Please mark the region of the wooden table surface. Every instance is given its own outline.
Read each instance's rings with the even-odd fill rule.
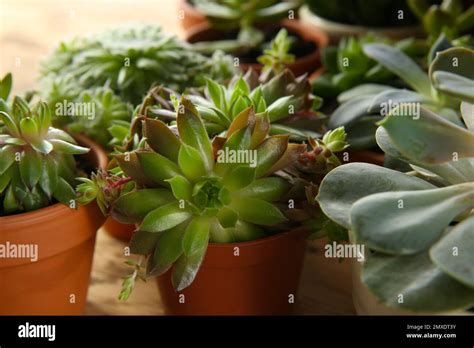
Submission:
[[[183,31],[180,25],[178,1],[170,0],[65,0],[0,0],[0,76],[11,70],[14,75],[14,92],[22,92],[34,87],[38,73],[40,60],[62,40],[66,40],[78,35],[85,35],[103,30],[125,22],[143,22],[162,25],[167,31],[182,36]],[[91,315],[159,315],[163,312],[156,284],[152,279],[145,283],[139,281],[130,299],[126,302],[117,301],[122,277],[129,271],[122,255],[125,244],[99,230],[97,240],[86,314]],[[308,243],[301,283],[296,299],[296,313],[308,315],[349,315],[354,314],[351,295],[350,267],[348,260],[340,263],[336,260],[324,258],[323,251],[325,240]]]

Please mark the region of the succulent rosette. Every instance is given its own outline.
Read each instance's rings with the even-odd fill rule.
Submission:
[[[21,97],[16,97],[10,102],[6,101],[10,91],[11,83],[7,87],[4,80],[2,84],[2,97],[0,107],[0,200],[1,204],[0,215],[5,215],[38,209],[49,205],[55,201],[70,205],[75,199],[74,182],[78,172],[76,167],[76,163],[73,155],[86,153],[90,150],[77,145],[74,139],[64,131],[51,127],[51,113],[48,104],[41,102],[31,107]]]
[[[173,268],[173,284],[176,290],[182,290],[192,282],[206,252],[209,242],[223,243],[253,240],[278,231],[278,225],[285,223],[287,219],[277,203],[282,203],[290,188],[288,180],[273,174],[294,162],[305,149],[306,145],[290,144],[288,135],[268,136],[269,123],[268,114],[256,114],[251,107],[244,109],[237,115],[224,136],[210,140],[199,112],[189,100],[182,98],[178,108],[176,129],[170,128],[158,119],[142,118],[144,140],[136,150],[115,156],[122,172],[136,183],[136,189],[121,196],[114,202],[111,213],[113,217],[122,222],[137,224],[137,231],[131,242],[131,252],[148,256],[147,274],[159,275]]]

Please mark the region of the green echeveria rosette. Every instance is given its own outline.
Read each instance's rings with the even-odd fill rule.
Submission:
[[[1,206],[0,215],[7,215],[34,210],[51,205],[55,200],[69,205],[74,202],[76,196],[73,187],[77,174],[76,163],[73,155],[87,153],[89,149],[78,146],[72,137],[62,130],[51,127],[51,113],[48,104],[41,102],[31,108],[24,100],[16,96],[10,104],[1,98],[0,125],[0,196]],[[6,96],[2,92],[2,97]]]
[[[194,52],[191,46],[173,36],[165,34],[160,27],[149,25],[130,25],[108,31],[101,35],[85,39],[77,39],[60,45],[42,64],[42,80],[55,79],[64,75],[73,75],[81,89],[85,89],[107,85],[124,100],[134,104],[138,104],[151,86],[155,84],[162,84],[181,91],[189,87],[202,86],[205,82],[205,76],[221,79],[230,78],[234,72],[234,66],[231,58],[219,52],[215,53],[211,59]]]
[[[145,141],[137,150],[115,156],[125,175],[131,177],[136,184],[137,190],[123,195],[114,202],[111,215],[121,222],[137,224],[137,232],[131,240],[131,252],[149,256],[147,274],[161,275],[173,266],[173,285],[179,291],[186,287],[192,282],[206,252],[209,242],[221,243],[253,240],[266,236],[269,228],[274,232],[278,225],[285,223],[287,219],[278,205],[289,191],[290,185],[287,180],[272,174],[294,162],[305,149],[305,145],[288,144],[288,136],[280,135],[268,137],[269,120],[266,114],[255,114],[251,107],[244,109],[235,118],[225,135],[210,141],[199,112],[189,100],[183,98],[178,106],[176,130],[179,136],[158,119],[142,118]],[[226,155],[239,152],[253,157],[256,162],[235,163]]]

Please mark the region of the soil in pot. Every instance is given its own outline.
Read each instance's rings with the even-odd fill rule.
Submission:
[[[276,35],[281,28],[286,28],[290,36],[296,37],[296,40],[292,47],[291,52],[296,58],[294,62],[288,65],[295,75],[299,76],[307,73],[311,75],[321,66],[320,61],[320,50],[328,44],[328,38],[323,32],[309,28],[294,20],[284,20],[278,25],[268,25],[261,28],[265,34],[265,42],[270,42]],[[193,43],[206,41],[229,40],[233,40],[237,38],[238,30],[232,30],[224,31],[211,28],[208,23],[202,23],[189,29],[187,36],[187,41]],[[251,68],[256,71],[262,70],[262,65],[256,61],[263,52],[261,48],[250,51],[243,55],[238,56],[241,69],[245,71]]]
[[[158,285],[166,315],[288,315],[292,313],[295,304],[306,244],[307,231],[301,230],[294,230],[251,242],[222,244],[210,244],[202,265],[193,283],[182,291],[178,293],[173,289],[171,281],[171,271],[157,278]]]
[[[85,307],[94,250],[96,230],[103,224],[104,217],[95,203],[73,209],[58,203],[45,208],[22,214],[0,217],[0,248],[4,251],[0,260],[0,278],[2,282],[0,289],[0,315],[75,315],[82,314]],[[79,136],[79,143],[92,149],[88,156],[93,167],[106,165],[106,155],[100,147]]]

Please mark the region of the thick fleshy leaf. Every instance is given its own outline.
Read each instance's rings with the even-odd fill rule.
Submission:
[[[430,66],[429,73],[432,79],[435,72],[443,71],[458,75],[463,76],[468,79],[473,80],[474,78],[474,50],[464,47],[453,47],[438,53]]]
[[[440,163],[453,161],[455,154],[458,159],[469,157],[474,157],[474,134],[463,128],[459,127],[426,109],[421,108],[419,118],[416,119],[407,115],[393,116],[387,116],[379,124],[385,128],[392,142],[404,156],[422,163]],[[438,139],[443,139],[442,143]]]
[[[139,231],[158,232],[162,232],[174,227],[183,222],[189,219],[193,215],[188,211],[187,207],[181,208],[178,202],[172,202],[155,209],[146,215],[142,223],[139,227]]]
[[[64,204],[69,205],[75,200],[76,196],[74,189],[71,186],[68,182],[61,177],[59,177],[57,182],[56,187],[53,193],[53,197],[60,202]]]
[[[466,126],[469,130],[474,131],[474,104],[469,103],[465,102],[461,102],[461,112],[464,122]]]
[[[288,136],[284,135],[277,135],[267,138],[257,149],[257,161],[256,178],[260,177],[265,176],[274,165],[278,162],[285,152],[287,148],[288,144]]]
[[[185,257],[189,257],[200,251],[207,246],[209,239],[209,219],[205,217],[194,217],[190,222],[187,228],[183,237],[182,246]]]
[[[184,177],[180,175],[178,175],[166,181],[170,182],[169,183],[174,196],[177,200],[190,200],[192,196],[192,191],[193,189],[191,183]]]
[[[42,170],[42,160],[41,155],[30,148],[26,148],[22,155],[19,163],[20,173],[23,183],[31,189],[37,184],[40,178]]]
[[[270,173],[274,173],[280,170],[282,170],[290,166],[296,162],[300,158],[301,154],[305,152],[306,148],[307,148],[305,144],[293,144],[289,143],[284,153],[280,159],[268,170],[267,175]]]
[[[270,127],[270,122],[268,118],[268,114],[266,113],[262,113],[264,114],[260,114],[256,115],[255,119],[255,123],[254,127],[252,131],[250,149],[254,149],[260,145],[265,139],[268,136]]]
[[[397,171],[367,163],[350,163],[338,167],[331,171],[322,181],[317,198],[321,208],[325,214],[335,222],[348,229],[351,227],[349,212],[353,204],[360,199],[366,196],[379,192],[409,190],[424,190],[434,188],[433,185],[421,179],[409,176],[403,173]]]
[[[176,176],[181,174],[180,169],[177,164],[165,157],[155,152],[147,152],[137,151],[136,153],[142,169],[146,176],[154,182],[158,184],[164,184],[166,180],[170,179]]]
[[[222,110],[225,110],[225,93],[222,87],[216,82],[210,79],[206,79],[206,92],[216,107]]]
[[[160,234],[160,238],[154,252],[153,257],[150,257],[149,266],[147,272],[149,275],[160,276],[170,269],[174,262],[183,254],[182,241],[187,224],[186,222],[181,224]]]
[[[418,92],[428,97],[431,97],[431,87],[429,79],[426,73],[410,58],[400,50],[389,45],[376,43],[372,44],[364,44],[363,49],[365,54],[398,76]]]
[[[142,185],[149,187],[158,186],[158,184],[153,181],[149,178],[148,178],[143,169],[138,158],[137,154],[138,153],[134,151],[116,155],[114,157],[118,162],[120,167],[125,174],[130,177],[136,182]]]
[[[84,147],[79,146],[59,139],[50,139],[48,142],[52,144],[55,151],[58,152],[70,154],[84,154],[89,152],[89,149]]]
[[[275,122],[283,118],[287,117],[291,115],[290,108],[293,108],[293,111],[298,110],[298,106],[295,100],[292,95],[289,96],[281,97],[268,106],[267,110],[270,122]]]
[[[222,207],[219,211],[216,216],[219,221],[220,225],[224,228],[235,227],[237,221],[239,217],[237,213],[233,210],[227,207]]]
[[[363,84],[352,88],[339,94],[337,98],[337,102],[341,104],[353,99],[365,96],[373,96],[383,92],[391,90],[395,90],[395,88],[390,86],[378,84]]]
[[[190,256],[191,257],[186,257],[183,253],[180,257],[175,264],[173,268],[172,277],[172,284],[176,291],[180,291],[189,286],[194,280],[205,256],[207,249],[208,244],[206,241],[206,244],[201,246],[202,247]]]
[[[214,218],[210,220],[210,242],[217,243],[230,243],[235,242],[235,239],[232,232],[230,228],[224,228],[220,223],[218,219]]]
[[[369,256],[364,266],[362,274],[362,280],[381,301],[389,306],[398,307],[417,312],[440,312],[466,310],[474,304],[474,291],[470,288],[463,285],[443,272],[432,263],[427,252],[406,256],[390,256],[375,254]]]
[[[259,227],[251,223],[246,222],[241,220],[238,220],[234,228],[228,228],[228,229],[235,239],[235,242],[241,242],[250,241],[258,239],[265,237],[265,232]]]
[[[455,279],[467,286],[474,288],[474,215],[471,216],[459,223],[438,242],[430,248],[430,256],[433,262],[441,269]]]
[[[33,118],[29,117],[27,117],[20,120],[20,128],[21,134],[23,139],[27,140],[29,142],[38,139],[39,134],[39,130],[37,122]]]
[[[12,86],[12,75],[11,73],[7,73],[0,82],[0,99],[7,100],[8,97],[10,93]]]
[[[232,169],[229,173],[224,180],[224,186],[231,191],[235,191],[243,188],[247,186],[253,182],[255,178],[255,168],[245,165],[241,165]]]
[[[283,222],[287,220],[280,210],[274,205],[261,199],[244,197],[234,197],[231,203],[231,208],[235,210],[239,216],[240,219],[244,221],[261,225],[275,225]]]
[[[3,194],[3,193],[8,186],[12,178],[13,171],[11,167],[10,169],[6,170],[4,173],[0,174],[0,195]]]
[[[22,137],[20,133],[20,131],[12,117],[12,116],[7,113],[3,111],[0,111],[0,120],[6,127],[8,131],[12,136],[20,138]]]
[[[29,142],[33,149],[34,149],[38,152],[45,154],[48,154],[53,151],[54,147],[52,143],[50,141],[43,139],[35,139]],[[87,151],[83,150],[81,151],[86,151],[82,153],[84,153],[88,152],[88,148]]]
[[[401,89],[396,90],[388,90],[380,93],[374,96],[372,100],[372,104],[369,106],[368,111],[370,113],[379,113],[384,116],[388,115],[391,109],[396,108],[401,103],[428,103],[432,100],[420,94],[412,91]]]
[[[175,200],[169,190],[157,188],[158,189],[142,189],[127,193],[121,196],[114,202],[111,214],[117,220],[123,223],[138,223],[142,221],[148,213],[154,210],[158,207],[162,206]]]
[[[178,112],[177,121],[180,137],[183,142],[197,150],[200,154],[207,170],[212,170],[214,162],[212,147],[204,125],[198,113],[193,104],[183,97],[181,103],[178,107]]]
[[[437,71],[432,74],[432,78],[433,84],[437,90],[438,90],[453,97],[473,103],[474,103],[474,79],[469,79],[463,76],[447,72],[441,71]]]
[[[40,181],[39,183],[43,191],[50,197],[51,197],[56,187],[58,175],[56,162],[53,157],[49,156],[43,156],[43,166]]]
[[[263,200],[272,202],[280,199],[288,192],[291,186],[288,181],[282,178],[276,177],[267,177],[265,178],[261,178],[254,181],[249,185],[243,189],[237,192],[237,195],[246,197],[255,198]]]
[[[144,121],[144,133],[147,138],[147,142],[154,151],[175,162],[177,162],[180,145],[180,141],[172,131],[162,122],[158,120],[154,119],[146,118]]]
[[[357,121],[368,113],[368,109],[372,104],[373,94],[368,96],[363,96],[356,98],[350,100],[342,104],[334,111],[329,120],[328,125],[329,129],[335,129],[342,126],[347,127],[357,122]]]
[[[7,145],[0,148],[0,174],[4,173],[14,162],[15,160],[17,150],[14,146],[10,145]]]
[[[157,243],[161,236],[159,233],[155,233],[143,231],[138,231],[132,235],[130,242],[130,252],[134,254],[147,255],[151,254],[155,249]]]
[[[235,117],[228,129],[226,135],[227,139],[231,136],[236,132],[245,127],[249,124],[249,120],[251,120],[255,119],[255,114],[252,107],[249,107],[245,109]]]
[[[454,218],[467,209],[474,207],[474,183],[469,183],[450,186],[445,188],[437,188],[428,190],[414,191],[383,192],[370,195],[355,202],[350,211],[351,228],[358,243],[363,243],[375,250],[387,253],[402,254],[413,254],[426,249],[437,240]]]
[[[195,148],[183,143],[180,149],[178,159],[179,167],[184,175],[189,179],[195,182],[200,180],[204,176],[206,176],[208,172],[206,168],[206,165],[200,153]]]

